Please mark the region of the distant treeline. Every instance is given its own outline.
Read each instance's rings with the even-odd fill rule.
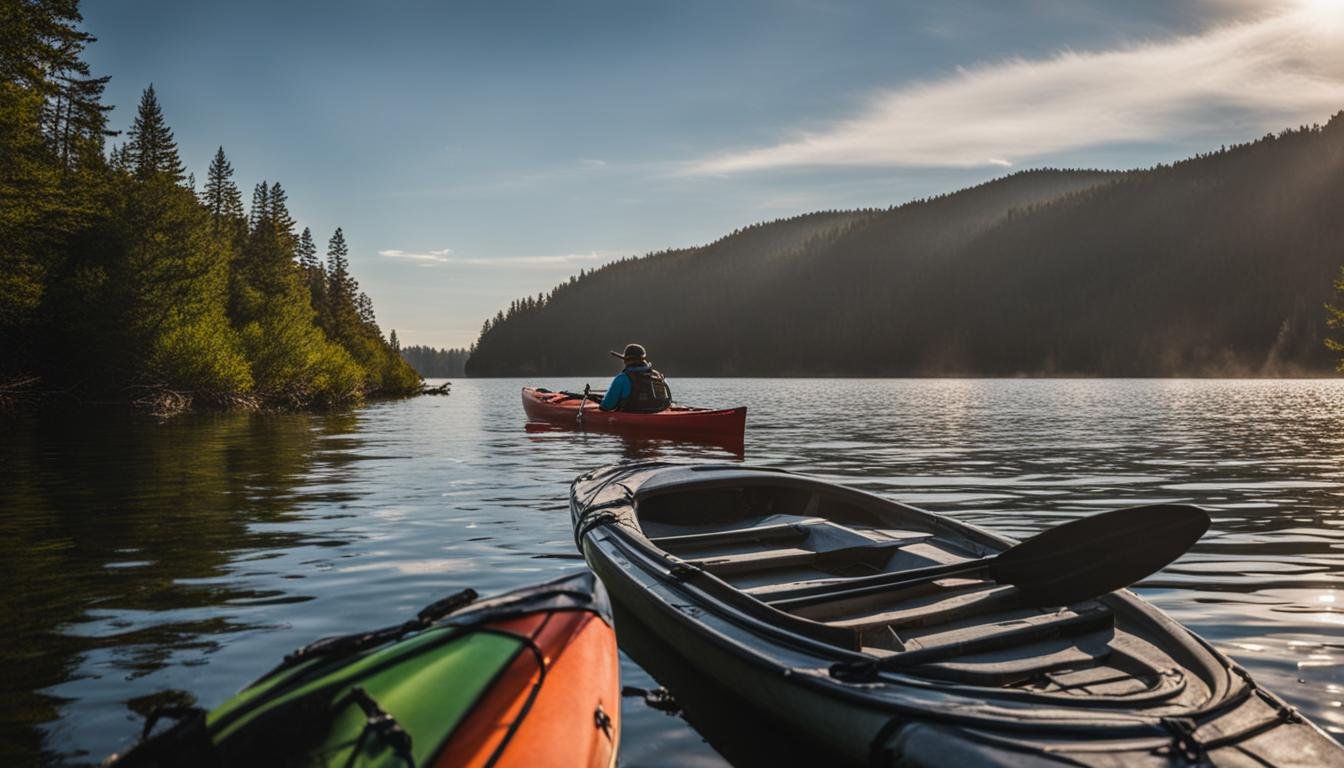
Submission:
[[[222,147],[215,155],[200,195],[187,175],[152,86],[145,90],[125,143],[106,150],[108,106],[101,101],[107,77],[93,77],[81,55],[93,38],[81,31],[76,2],[0,1],[0,224],[0,387],[39,378],[45,387],[90,397],[242,405],[273,403],[294,406],[346,404],[372,393],[410,393],[417,389],[418,377],[382,337],[369,300],[349,272],[347,247],[340,228],[331,236],[322,262],[309,230],[298,234],[280,183],[258,183],[246,213]]]
[[[657,253],[583,273],[542,296],[517,302],[486,323],[466,368],[469,375],[589,375],[609,368],[604,352],[630,341],[644,343],[663,372],[677,375],[1098,375],[1102,376],[1281,375],[1330,371],[1323,306],[1344,256],[1344,120],[1343,114],[1323,126],[1304,127],[1168,165],[1124,173],[1043,169],[1019,173],[956,193],[884,210],[815,214],[750,227],[704,247]]]
[[[417,345],[399,348],[402,358],[414,368],[420,376],[427,378],[451,378],[463,376],[465,363],[471,351],[465,349],[438,349],[427,346]]]

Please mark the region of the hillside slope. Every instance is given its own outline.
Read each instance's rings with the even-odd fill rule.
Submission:
[[[1043,170],[1016,174],[968,190],[883,211],[819,214],[753,227],[704,247],[619,262],[559,287],[546,301],[521,304],[485,330],[467,367],[468,375],[594,374],[610,368],[602,353],[634,339],[647,345],[658,366],[670,375],[1277,375],[1329,371],[1322,308],[1344,256],[1344,116],[1327,125],[1291,131],[1167,166],[1121,174]]]

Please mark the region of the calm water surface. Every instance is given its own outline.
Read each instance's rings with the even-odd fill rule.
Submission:
[[[154,703],[187,697],[211,707],[272,666],[281,655],[318,636],[398,622],[441,595],[468,586],[490,593],[581,566],[569,528],[565,486],[581,470],[627,458],[739,459],[716,448],[563,433],[526,434],[517,380],[462,380],[449,396],[382,403],[345,415],[202,415],[168,421],[109,414],[0,416],[0,602],[0,757],[5,764],[88,764],[127,744]],[[1020,537],[1083,514],[1138,503],[1191,500],[1213,510],[1213,528],[1194,550],[1138,590],[1250,669],[1255,677],[1337,736],[1344,731],[1344,381],[978,380],[841,381],[684,379],[673,382],[683,402],[750,405],[744,461],[821,475]],[[622,765],[722,765],[725,759],[683,720],[631,699],[625,704]],[[634,661],[623,660],[623,683],[648,688],[658,685]],[[552,380],[551,388],[583,386],[580,380]]]

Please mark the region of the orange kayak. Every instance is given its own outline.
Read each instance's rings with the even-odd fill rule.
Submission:
[[[620,730],[619,658],[608,598],[592,574],[584,572],[484,600],[469,589],[435,602],[402,624],[317,641],[289,655],[276,668],[212,711],[192,707],[152,713],[139,743],[104,764],[121,768],[173,765],[274,765],[497,767],[549,766],[581,768],[610,768],[615,764]],[[173,726],[155,729],[157,720],[175,719]]]
[[[744,434],[747,408],[714,409],[677,405],[656,413],[636,413],[600,410],[596,396],[590,395],[586,401],[581,393],[557,392],[541,388],[525,387],[521,391],[524,410],[530,421],[579,427],[578,414],[583,407],[583,429],[619,432],[648,437],[693,437],[740,441]]]

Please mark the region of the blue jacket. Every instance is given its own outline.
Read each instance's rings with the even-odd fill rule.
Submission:
[[[600,405],[601,409],[605,411],[615,410],[630,396],[632,389],[632,380],[625,375],[625,371],[635,371],[646,372],[653,369],[646,363],[638,365],[628,366],[620,373],[615,376],[610,384]]]

